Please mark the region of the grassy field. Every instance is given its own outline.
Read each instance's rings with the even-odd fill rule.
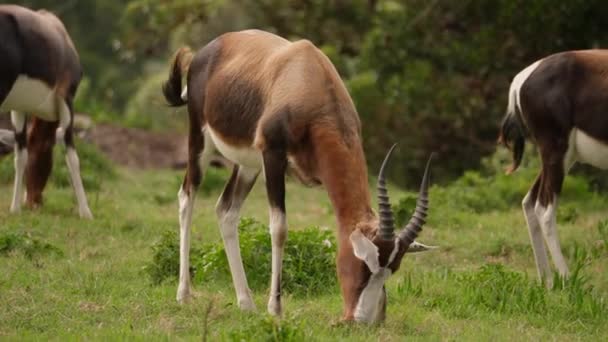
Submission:
[[[549,292],[537,283],[532,253],[519,204],[534,175],[534,167],[529,167],[510,177],[470,173],[447,187],[432,187],[430,221],[421,235],[421,241],[442,246],[438,251],[406,256],[401,269],[388,283],[389,301],[387,321],[379,325],[363,326],[340,323],[341,299],[333,282],[323,293],[312,295],[285,294],[284,299],[285,317],[279,321],[265,315],[268,287],[253,289],[259,313],[241,313],[235,305],[235,295],[229,278],[194,282],[197,298],[188,305],[180,306],[175,302],[176,281],[174,276],[154,284],[147,271],[154,259],[154,249],[163,235],[178,233],[176,195],[183,172],[159,171],[109,170],[109,166],[84,155],[83,165],[90,204],[95,217],[92,221],[78,220],[71,190],[65,182],[65,169],[60,169],[45,193],[46,203],[42,209],[10,215],[8,211],[12,189],[11,159],[0,163],[0,339],[139,339],[174,339],[310,341],[345,340],[354,341],[449,340],[564,340],[606,341],[608,337],[608,198],[589,192],[584,181],[576,177],[568,177],[559,211],[560,238],[571,269],[579,272]],[[335,226],[331,208],[323,189],[308,189],[290,181],[287,187],[288,219],[292,233],[311,226],[333,230]],[[196,203],[193,233],[193,248],[220,241],[213,207],[228,173],[214,169]],[[243,215],[267,223],[267,208],[263,184],[256,185],[243,210]],[[412,194],[392,186],[390,190],[401,216],[411,208]],[[86,168],[95,164],[96,172]]]

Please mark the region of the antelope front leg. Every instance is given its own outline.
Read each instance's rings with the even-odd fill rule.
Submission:
[[[11,119],[15,132],[15,139],[14,152],[15,150],[14,163],[15,173],[13,195],[10,211],[12,213],[16,213],[20,211],[23,197],[23,179],[27,163],[28,155],[26,144],[27,139],[26,122],[26,118],[24,114],[12,110],[11,115]]]
[[[267,193],[270,206],[270,230],[272,246],[272,268],[270,296],[267,308],[269,313],[273,315],[280,316],[282,311],[281,302],[281,284],[282,264],[285,244],[287,236],[287,227],[285,205],[285,172],[287,165],[286,155],[284,151],[266,151],[263,156],[264,158],[264,167],[266,182]]]

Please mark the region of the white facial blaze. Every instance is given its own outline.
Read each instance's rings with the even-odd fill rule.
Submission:
[[[360,295],[354,315],[356,321],[361,322],[368,322],[370,323],[376,321],[381,313],[384,303],[384,284],[393,272],[387,268],[383,268],[371,276],[365,288]]]
[[[385,298],[384,284],[393,272],[387,267],[381,267],[379,261],[379,255],[378,248],[371,240],[366,237],[357,228],[350,236],[350,240],[353,246],[353,250],[356,257],[365,262],[372,274],[369,279],[359,298],[354,315],[355,320],[359,322],[367,322],[369,323],[377,321],[381,316],[385,303]],[[391,264],[394,260],[397,254],[399,246],[399,240],[395,239],[393,248],[386,266]]]

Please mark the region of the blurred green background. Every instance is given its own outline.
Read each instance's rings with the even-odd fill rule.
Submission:
[[[405,0],[399,1],[367,0],[130,0],[29,0],[16,2],[34,8],[46,8],[56,12],[65,23],[80,52],[86,75],[78,93],[77,111],[86,113],[99,122],[106,121],[155,130],[172,129],[183,130],[187,123],[182,111],[174,112],[166,107],[160,93],[160,86],[166,74],[169,60],[176,49],[185,44],[199,48],[221,33],[248,28],[257,28],[274,32],[292,40],[307,38],[322,48],[333,61],[351,92],[363,122],[364,142],[369,165],[377,166],[386,150],[395,141],[401,145],[391,169],[393,181],[406,185],[416,184],[427,156],[431,151],[439,152],[440,165],[435,173],[436,181],[449,182],[465,170],[479,167],[482,159],[494,151],[498,127],[505,110],[509,83],[516,73],[539,58],[558,51],[602,47],[608,40],[605,21],[608,16],[608,2],[597,0]]]

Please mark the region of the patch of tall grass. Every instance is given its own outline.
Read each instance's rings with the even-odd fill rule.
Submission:
[[[332,232],[315,227],[311,227],[300,230],[289,230],[284,257],[282,279],[283,290],[293,295],[314,295],[335,290],[336,285],[335,266],[335,242]],[[249,284],[253,290],[266,290],[269,284],[271,259],[271,244],[269,230],[267,226],[250,218],[242,218],[239,224],[239,239],[241,253]],[[231,277],[222,240],[212,243],[207,243],[201,247],[192,246],[190,251],[191,275],[195,283],[220,282],[231,283]],[[176,232],[165,232],[159,241],[152,246],[153,253],[152,260],[144,267],[152,282],[156,284],[177,279],[179,268],[179,240]]]

